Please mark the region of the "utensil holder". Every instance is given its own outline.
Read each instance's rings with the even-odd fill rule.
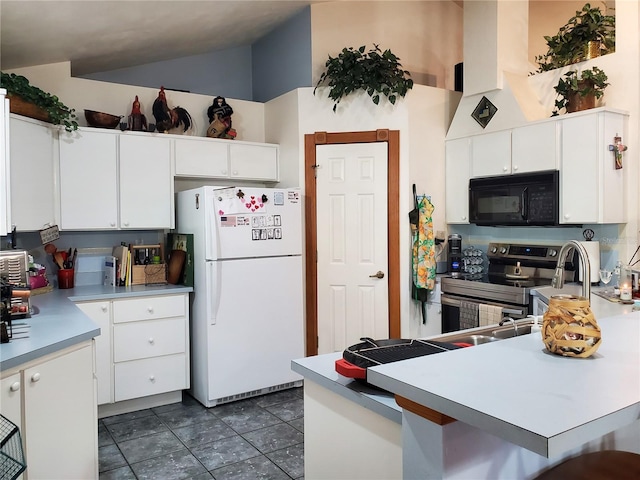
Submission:
[[[74,288],[74,276],[75,272],[73,268],[71,269],[62,269],[58,270],[57,276],[58,280],[58,289],[67,289]]]
[[[585,297],[569,295],[558,295],[550,297],[549,306],[543,317],[542,337],[546,347],[550,352],[564,356],[585,358],[595,354],[601,343],[601,331],[591,310],[589,300]]]

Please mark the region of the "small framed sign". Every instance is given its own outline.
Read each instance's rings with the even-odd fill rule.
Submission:
[[[495,107],[484,95],[471,115],[483,128],[485,128],[497,111],[497,107]]]

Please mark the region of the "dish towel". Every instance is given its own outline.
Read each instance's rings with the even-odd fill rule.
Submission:
[[[479,304],[479,326],[487,326],[501,322],[502,312],[502,307],[486,304]]]
[[[461,301],[459,309],[459,317],[460,329],[466,329],[478,327],[479,304],[473,302]]]

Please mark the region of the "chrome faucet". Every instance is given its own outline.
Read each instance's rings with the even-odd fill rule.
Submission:
[[[512,322],[511,323],[514,329],[514,336],[518,336],[518,327],[514,319],[510,317],[503,317],[501,321],[499,322],[499,326],[503,326],[503,325],[508,322]]]
[[[569,252],[573,248],[578,254],[582,271],[582,276],[583,280],[582,285],[582,296],[590,301],[590,296],[591,292],[590,283],[591,276],[590,265],[588,254],[584,247],[578,241],[572,240],[568,240],[562,247],[559,253],[555,271],[552,281],[552,285],[554,288],[561,289],[564,284],[564,265]]]

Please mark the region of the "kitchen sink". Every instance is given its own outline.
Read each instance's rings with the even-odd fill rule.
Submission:
[[[473,345],[478,345],[492,342],[501,340],[502,339],[494,336],[474,334],[471,335],[467,334],[460,336],[456,336],[451,339],[447,339],[448,342],[453,343],[461,343]]]
[[[500,326],[492,326],[481,329],[475,329],[472,331],[463,331],[438,337],[432,339],[439,341],[451,343],[465,343],[473,345],[478,345],[507,339],[516,336],[516,331],[511,323]],[[529,321],[516,322],[517,328],[517,336],[526,335],[531,333],[533,322]]]

